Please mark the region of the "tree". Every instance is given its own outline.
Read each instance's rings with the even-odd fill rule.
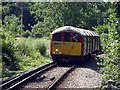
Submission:
[[[41,2],[39,3],[33,3],[31,7],[30,6],[31,11],[30,9],[32,15],[35,15],[35,21],[38,23],[33,26],[32,27],[32,33],[33,33],[37,35],[38,32],[38,36],[44,36],[46,33],[46,36],[48,36],[50,32],[54,31],[57,28],[63,26],[73,26],[81,28],[93,30],[92,27],[98,26],[99,25],[103,25],[105,19],[109,13],[107,13],[107,11],[111,4],[109,3],[93,3],[77,2],[66,2],[58,3],[54,2],[48,3]],[[107,5],[107,9],[106,7],[105,5]],[[105,32],[107,32],[106,30]]]
[[[32,8],[31,6],[32,11],[31,9],[31,14],[34,14],[36,19],[35,19],[37,23],[37,25],[36,23],[33,27],[32,25],[32,33],[38,36],[40,36],[40,37],[45,35],[46,33],[46,36],[49,36],[52,31],[61,26],[63,26],[63,23],[61,13],[59,9],[59,8],[61,4],[59,3],[45,3],[41,2],[43,3],[37,3],[33,4]]]
[[[16,36],[20,34],[20,23],[19,18],[14,15],[10,15],[12,16],[5,16],[4,23],[2,26],[2,30],[5,32],[9,32],[9,34],[15,37]]]
[[[106,58],[101,58],[100,60],[102,61],[103,60],[105,61],[98,64],[104,66],[100,68],[100,72],[103,74],[105,75],[102,78],[104,82],[102,82],[102,84],[101,88],[102,88],[108,83],[106,83],[109,79],[113,79],[115,81],[115,85],[119,87],[118,84],[119,86],[118,82],[120,81],[120,75],[119,71],[120,72],[119,68],[120,64],[120,52],[119,54],[120,50],[119,44],[120,38],[119,25],[120,19],[116,17],[118,16],[117,15],[115,11],[116,11],[116,8],[109,8],[109,13],[110,13],[106,21],[107,21],[105,25],[104,23],[104,28],[105,26],[108,30],[108,33],[103,34],[102,32],[101,38],[104,38],[100,41],[103,43],[101,43],[104,53],[106,54]],[[112,5],[117,5],[113,3]],[[98,30],[100,29],[98,28],[97,28]],[[104,36],[106,37],[103,37]]]
[[[30,9],[29,9],[31,5],[31,3],[25,2],[15,2],[17,3],[13,2],[2,2],[2,20],[6,19],[5,18],[5,16],[9,16],[14,15],[20,19],[21,19],[21,13],[23,9],[23,28],[24,30],[22,31],[26,31],[28,28],[31,32],[31,26],[30,26],[27,24],[34,25],[35,24],[34,15],[33,17],[30,13]]]

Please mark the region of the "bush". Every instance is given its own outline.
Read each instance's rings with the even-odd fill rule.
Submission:
[[[36,48],[41,54],[42,55],[44,55],[45,57],[46,53],[46,47],[44,43],[37,43]]]
[[[49,52],[49,50],[48,50],[50,46],[49,41],[45,38],[37,38],[37,39],[29,37],[30,38],[26,38],[19,40],[21,41],[16,42],[18,43],[18,51],[19,55],[21,55],[23,61],[19,64],[22,66],[23,66],[24,70],[30,68],[31,66],[31,68],[36,66],[51,62],[53,60],[50,60],[49,55],[50,57]]]
[[[32,33],[28,30],[26,30],[23,34],[23,36],[27,38],[27,37],[32,36]]]
[[[18,41],[17,44],[17,48],[20,54],[23,55],[21,54],[28,55],[30,56],[33,50],[33,48],[31,44],[32,43],[29,43],[26,39],[22,39]]]
[[[35,43],[35,48],[37,52],[38,50],[41,54],[41,55],[45,56],[50,57],[50,50],[49,52],[50,46],[50,40],[46,40],[48,39],[44,37],[45,38],[36,39],[34,43]]]
[[[48,56],[49,52],[46,50],[49,50],[50,45],[48,40],[46,39],[38,39],[30,38],[24,39],[26,38],[22,39],[17,42],[17,46],[18,50],[20,53],[21,54],[32,56],[34,57],[33,54],[35,52],[39,52],[41,55],[46,56],[46,51]]]
[[[3,70],[2,68],[3,72],[3,77],[8,77],[16,73],[18,73],[18,71],[23,70],[29,69],[37,66],[40,65],[48,63],[50,63],[52,60],[49,58],[45,56],[50,56],[48,50],[49,52],[49,48],[50,46],[49,41],[45,38],[38,38],[36,39],[28,37],[30,38],[24,38],[16,39],[16,42],[13,37],[12,39],[10,36],[6,38],[6,35],[10,35],[8,34],[4,34],[2,38],[4,38],[2,42],[3,44],[3,48],[2,46],[3,52],[3,66],[2,64]],[[19,69],[21,70],[18,70]],[[13,70],[15,71],[12,71]]]
[[[11,70],[15,70],[20,68],[18,61],[19,63],[19,59],[15,53],[16,49],[16,47],[14,45],[14,40],[11,36],[10,37],[8,33],[4,33],[3,31],[2,36],[2,63],[3,61],[6,67],[7,65],[6,69],[7,68]]]
[[[106,55],[107,56],[102,58],[100,57],[101,62],[97,64],[104,67],[101,67],[100,69],[100,73],[103,74],[103,78],[102,76],[103,81],[101,85],[102,90],[105,86],[106,88],[107,82],[110,78],[111,79],[115,81],[115,85],[118,86],[117,84],[120,80],[120,68],[119,70],[120,66],[120,50],[119,43],[120,45],[119,40],[120,40],[119,27],[118,29],[119,24],[116,22],[120,22],[120,19],[116,18],[115,14],[113,13],[112,12],[109,16],[109,20],[108,25],[107,23],[104,27],[108,28],[108,33],[104,34],[101,35],[102,39],[101,37],[101,41],[102,43],[101,44],[104,52]],[[110,12],[112,11],[110,10],[109,10]],[[104,59],[104,63],[103,61]]]

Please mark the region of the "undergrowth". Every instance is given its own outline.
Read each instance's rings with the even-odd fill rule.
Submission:
[[[17,73],[28,69],[33,68],[37,66],[52,62],[52,60],[50,58],[50,40],[47,40],[47,38],[21,38],[17,40],[15,40],[15,44],[14,42],[13,46],[15,49],[14,54],[17,58],[19,60],[17,64],[19,65],[19,69],[11,70],[8,68],[5,62],[2,63],[2,78],[7,78]]]

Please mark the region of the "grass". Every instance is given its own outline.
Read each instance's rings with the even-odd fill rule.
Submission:
[[[19,59],[19,61],[20,69],[12,71],[10,71],[3,63],[3,69],[6,69],[4,70],[3,71],[3,78],[7,78],[13,75],[22,71],[24,71],[28,69],[32,68],[45,64],[52,62],[52,60],[50,58],[50,40],[49,40],[46,38],[24,38],[16,40],[16,44],[15,42],[14,46],[16,49],[15,53]]]

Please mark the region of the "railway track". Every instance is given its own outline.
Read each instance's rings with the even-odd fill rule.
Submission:
[[[63,63],[62,65],[57,64],[56,67],[53,68],[45,72],[38,76],[33,80],[28,82],[20,87],[23,88],[27,88],[25,89],[32,88],[43,88],[49,90],[54,89],[52,88],[57,88],[57,86],[61,83],[62,83],[61,79],[62,81],[66,76],[68,74],[77,66],[73,65],[75,66],[71,65],[65,65],[65,67]]]
[[[77,66],[74,65],[69,69],[61,76],[50,85],[47,89],[47,90],[51,90],[57,86],[69,73]]]
[[[3,90],[13,90],[14,89],[15,90],[15,89],[19,89],[19,88],[26,88],[26,86],[28,86],[27,88],[46,88],[47,90],[52,90],[53,88],[57,88],[57,85],[59,85],[65,77],[76,67],[75,65],[69,66],[69,67],[61,67],[61,66],[58,66],[58,64],[53,62],[53,63],[49,63],[49,64],[44,65],[34,70],[31,71],[29,72],[19,76],[18,77],[14,78],[7,82],[3,83],[0,87],[0,88],[2,88]],[[30,87],[29,87],[29,83],[31,83],[31,82],[37,82],[35,81],[37,77],[38,78],[38,77],[41,77],[39,79],[38,85],[39,87],[34,87],[36,84],[34,85],[34,84],[30,85]],[[47,77],[47,74],[48,74],[49,80],[45,80],[50,82],[47,82],[47,84],[45,85],[43,84],[44,83],[44,79]],[[59,72],[59,75],[56,76],[55,74],[54,75],[53,74],[51,79],[51,76],[49,76],[49,75],[51,75],[51,73],[55,73],[56,71],[58,71],[56,74],[58,74],[58,72]],[[52,80],[52,78],[54,79]],[[41,82],[43,80],[43,82]],[[41,82],[40,84],[39,82]],[[43,85],[41,85],[42,83]],[[61,72],[63,72],[61,73]],[[46,74],[46,73],[48,73]],[[60,71],[60,72],[59,71]],[[40,81],[41,80],[41,81]]]
[[[9,90],[17,88],[22,85],[22,84],[28,80],[31,80],[29,79],[33,78],[39,74],[43,72],[48,70],[49,69],[50,69],[56,65],[57,65],[57,63],[53,63],[55,62],[51,63],[41,66],[36,69],[24,74],[12,79],[11,80],[6,82],[1,85],[0,84],[0,88],[4,89],[2,90],[6,89],[4,90]]]

